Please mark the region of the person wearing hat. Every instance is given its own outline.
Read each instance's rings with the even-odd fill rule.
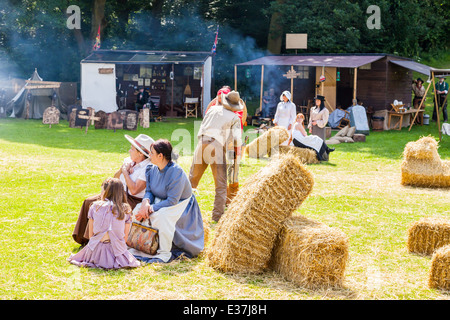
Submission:
[[[423,85],[423,81],[421,78],[417,78],[419,79],[413,81],[412,85],[412,89],[414,93],[413,104],[414,109],[417,109],[425,95],[425,88]],[[422,105],[422,108],[425,108],[424,101]]]
[[[143,107],[149,100],[149,93],[142,87],[140,87],[138,93],[136,94],[137,96],[137,98],[135,106],[135,110],[139,112]]]
[[[146,180],[145,173],[146,167],[151,163],[149,158],[151,145],[154,143],[154,140],[145,134],[141,134],[134,138],[125,134],[125,138],[130,142],[129,157],[125,158],[121,167],[115,174],[114,177],[120,179],[126,192],[127,198],[127,203],[131,206],[132,210],[137,204],[141,202],[145,194]],[[85,199],[80,210],[79,214],[72,236],[77,243],[84,245],[89,241],[88,218],[88,212],[91,204],[101,198],[101,193]]]
[[[228,179],[227,194],[226,206],[229,204],[239,190],[239,186],[238,177],[239,166],[237,162],[236,163],[237,157],[232,147],[227,153],[227,175]],[[221,96],[228,94],[231,90],[230,86],[224,85],[217,93],[217,95],[208,105],[205,113],[207,113],[209,109],[212,105],[221,104],[222,102]],[[243,109],[241,110],[234,111],[239,117],[241,121],[241,130],[243,130],[244,125],[246,121],[247,115],[247,109],[244,102],[241,98],[239,102],[243,105]]]
[[[449,88],[449,84],[443,80],[445,80],[445,76],[438,76],[439,80],[435,85],[436,99],[435,99],[433,112],[432,119],[437,122],[437,111],[435,110],[442,107],[443,114],[443,118],[444,122],[448,122],[447,107],[447,96]],[[436,101],[437,103],[437,108],[436,107]]]
[[[314,98],[315,102],[315,106],[311,108],[310,112],[310,116],[308,125],[309,133],[315,135],[319,136],[322,140],[326,141],[326,137],[325,126],[327,125],[329,117],[329,112],[325,105],[325,96],[318,95]]]
[[[224,212],[226,203],[227,193],[227,170],[226,155],[227,149],[233,150],[237,157],[237,163],[239,162],[242,133],[241,128],[241,118],[235,113],[244,109],[244,104],[238,92],[233,90],[226,94],[222,94],[220,101],[209,108],[202,121],[198,134],[198,143],[194,152],[193,161],[190,169],[189,178],[193,189],[197,188],[201,178],[208,165],[211,167],[215,185],[215,193],[214,206],[212,212],[212,220],[217,222]]]
[[[281,126],[285,128],[290,132],[293,125],[295,121],[296,115],[296,108],[295,104],[291,100],[291,93],[288,91],[284,91],[280,97],[280,102],[278,103],[273,122],[275,126]],[[281,145],[287,145],[288,141],[284,141]]]

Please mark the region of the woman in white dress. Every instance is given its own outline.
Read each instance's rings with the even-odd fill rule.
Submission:
[[[284,91],[280,97],[281,102],[278,103],[277,108],[274,119],[274,126],[280,126],[284,127],[289,131],[291,131],[296,115],[296,108],[295,104],[291,100],[291,93],[288,91]],[[285,141],[280,145],[287,145],[289,141]]]
[[[316,153],[317,157],[319,161],[328,161],[329,157],[329,153],[334,151],[334,148],[329,148],[326,144],[323,139],[316,135],[308,135],[304,127],[303,120],[304,122],[304,116],[302,113],[298,113],[296,119],[296,121],[293,126],[291,138],[289,144],[296,147],[313,149]]]

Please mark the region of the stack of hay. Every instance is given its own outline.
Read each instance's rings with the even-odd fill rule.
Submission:
[[[450,244],[450,220],[442,218],[423,218],[413,223],[408,230],[408,236],[407,247],[409,252],[425,255],[430,255],[437,249],[443,246]]]
[[[277,272],[287,279],[303,287],[311,288],[322,287],[340,287],[343,283],[345,270],[348,257],[348,238],[343,232],[336,228],[332,228],[325,225],[302,216],[295,216],[285,220],[277,241],[274,248],[272,259],[270,264],[273,270]]]
[[[295,155],[288,153],[273,158],[269,165],[259,171],[249,179],[239,191],[216,227],[216,233],[207,252],[207,264],[223,272],[240,273],[260,273],[269,268],[274,270],[287,279],[302,286],[312,287],[325,286],[338,286],[342,284],[348,252],[348,238],[338,230],[302,217],[293,217],[292,214],[310,194],[314,183],[313,176],[306,167]]]
[[[401,171],[402,177],[401,184],[420,187],[439,187],[446,188],[450,187],[450,161],[442,161],[437,151],[438,147],[437,141],[431,137],[423,137],[417,141],[407,143],[404,150],[404,159],[401,165]]]
[[[255,158],[260,158],[268,154],[270,156],[272,149],[276,149],[279,145],[289,139],[289,134],[286,128],[280,126],[276,126],[266,131],[260,136],[252,141],[245,149],[245,154],[250,157]]]
[[[317,158],[316,152],[314,150],[307,148],[301,148],[294,146],[286,146],[280,145],[278,149],[280,155],[281,154],[285,154],[290,153],[294,155],[302,161],[303,163],[308,164],[316,164],[320,162]]]
[[[247,273],[259,273],[267,268],[276,238],[281,229],[283,221],[290,217],[309,195],[312,190],[314,182],[312,174],[300,160],[293,155],[289,154],[274,158],[271,162],[251,177],[248,180],[238,192],[216,227],[216,234],[212,241],[207,253],[208,263],[211,266],[224,272]]]
[[[431,267],[428,276],[428,284],[430,288],[449,290],[450,288],[450,220],[442,218],[423,218],[411,225],[408,231],[408,240],[407,245],[409,252],[426,255],[432,255]]]
[[[437,289],[450,290],[450,245],[446,245],[436,250],[432,257],[431,268],[429,273],[428,282],[429,287]]]

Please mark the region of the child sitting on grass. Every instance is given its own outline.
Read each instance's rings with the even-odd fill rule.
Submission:
[[[125,194],[122,182],[116,178],[107,178],[102,185],[102,189],[101,200],[94,202],[91,206],[88,213],[89,223],[89,241],[85,247],[79,252],[71,256],[68,261],[73,264],[82,267],[88,267],[108,269],[113,269],[139,267],[140,263],[132,254],[128,252],[126,242],[131,224],[131,209],[125,199]]]

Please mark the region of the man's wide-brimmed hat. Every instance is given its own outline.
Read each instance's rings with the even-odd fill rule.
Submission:
[[[128,135],[124,135],[127,140],[139,151],[148,157],[150,156],[150,152],[151,146],[155,141],[150,137],[144,134],[139,134],[136,138],[132,138],[132,137]]]
[[[419,77],[419,79],[418,77],[416,81],[419,82],[419,81],[423,83],[425,82]]]
[[[244,105],[242,100],[240,97],[239,92],[233,90],[227,94],[223,95],[222,100],[222,105],[227,108],[231,109],[234,111],[244,110]]]

